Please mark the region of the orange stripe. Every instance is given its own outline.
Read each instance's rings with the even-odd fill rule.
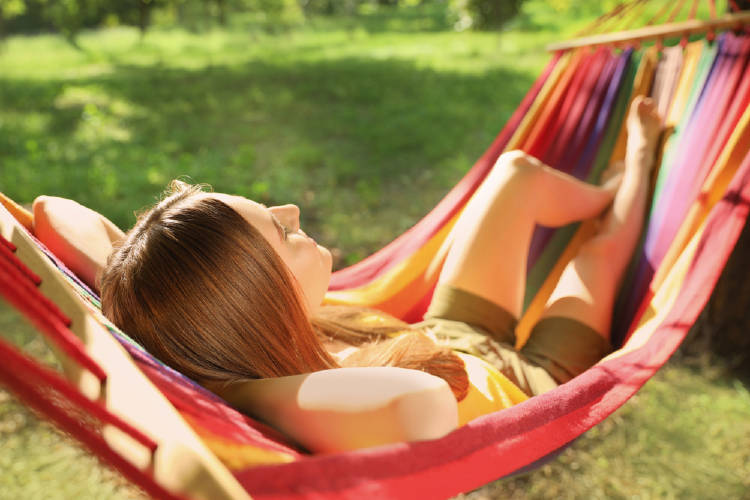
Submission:
[[[327,292],[325,299],[326,304],[339,304],[364,305],[375,307],[379,304],[385,303],[414,281],[422,280],[427,272],[431,270],[431,265],[460,214],[460,211],[449,221],[427,243],[398,265],[377,279],[361,287],[350,289]],[[413,304],[422,297],[417,296],[408,298]]]
[[[577,254],[580,248],[586,241],[592,237],[595,232],[595,224],[591,221],[587,221],[581,225],[557,261],[528,307],[520,319],[516,328],[516,348],[520,349],[528,339],[531,330],[541,316],[549,298],[552,294],[566,266]]]
[[[24,208],[2,193],[0,191],[0,202],[11,214],[16,220],[30,232],[33,233],[33,217],[32,213]]]
[[[521,145],[528,142],[528,137],[536,123],[539,123],[539,115],[548,107],[548,103],[555,90],[558,86],[562,76],[565,74],[567,68],[574,64],[570,53],[563,56],[557,64],[544,86],[524,117],[518,128],[506,146],[505,150],[508,151],[521,148]]]
[[[538,140],[539,137],[545,130],[549,126],[549,122],[558,104],[564,96],[568,87],[575,75],[584,54],[584,49],[578,49],[571,57],[572,60],[564,70],[559,80],[553,90],[548,100],[542,108],[539,116],[535,118],[531,129],[523,141],[519,141],[517,147],[521,149],[527,149]]]

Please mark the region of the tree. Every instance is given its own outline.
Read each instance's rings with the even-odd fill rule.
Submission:
[[[150,19],[151,9],[154,3],[150,0],[137,0],[138,6],[138,26],[142,37],[144,36],[148,27],[150,23]]]
[[[106,0],[43,0],[43,15],[45,19],[49,21],[56,30],[62,34],[70,44],[78,49],[77,36],[82,29],[87,26],[94,25],[103,17],[105,10],[103,9]]]
[[[5,21],[12,18],[20,15],[24,13],[26,9],[26,5],[24,0],[0,0],[0,38],[5,37]]]
[[[451,6],[458,17],[456,25],[457,29],[465,29],[469,28],[478,29],[495,29],[500,27],[519,13],[522,2],[522,0],[452,0]]]

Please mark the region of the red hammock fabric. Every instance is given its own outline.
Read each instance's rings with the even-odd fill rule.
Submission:
[[[149,450],[152,456],[158,445],[140,431],[110,412],[99,402],[91,401],[82,395],[77,389],[55,372],[28,358],[0,337],[0,357],[2,364],[0,371],[0,383],[11,390],[26,404],[47,417],[63,430],[73,435],[93,453],[99,456],[151,496],[168,500],[178,500],[182,498],[166,490],[149,474],[132,465],[111,448],[102,436],[102,429],[106,425],[115,427]],[[103,384],[107,375],[85,353],[78,338],[69,331],[70,320],[62,315],[56,305],[44,297],[34,286],[40,284],[40,279],[14,255],[15,246],[0,236],[0,248],[8,251],[0,253],[0,294],[21,311],[57,346],[97,376]]]

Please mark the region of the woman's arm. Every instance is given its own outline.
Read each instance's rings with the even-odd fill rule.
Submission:
[[[126,235],[108,219],[96,212],[68,199],[48,196],[40,196],[33,202],[34,224],[35,235],[79,277],[93,289],[98,290],[97,277],[106,264],[107,258],[112,251],[114,244],[123,239]]]
[[[263,420],[284,432],[311,451],[320,452],[344,451],[390,443],[439,438],[457,427],[457,403],[448,385],[441,379],[420,371],[389,367],[364,367],[360,368],[341,368],[293,376],[237,382],[224,387],[213,385],[208,386],[235,407]]]

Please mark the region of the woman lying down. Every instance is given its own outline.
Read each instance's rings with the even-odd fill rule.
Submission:
[[[212,193],[176,181],[169,195],[140,218],[109,258],[99,280],[104,314],[159,359],[212,390],[235,407],[278,428],[313,452],[332,452],[395,442],[438,438],[478,416],[501,409],[550,390],[583,372],[610,351],[609,327],[615,291],[641,231],[650,174],[661,122],[650,99],[636,98],[627,119],[628,143],[625,164],[609,169],[602,186],[591,185],[554,170],[522,152],[504,153],[464,210],[449,237],[450,245],[429,310],[421,323],[410,325],[376,311],[352,307],[321,306],[331,273],[331,254],[302,231],[296,205],[268,207],[240,196]],[[598,216],[598,231],[567,266],[523,349],[515,351],[514,329],[521,310],[529,245],[535,224],[555,227]]]

